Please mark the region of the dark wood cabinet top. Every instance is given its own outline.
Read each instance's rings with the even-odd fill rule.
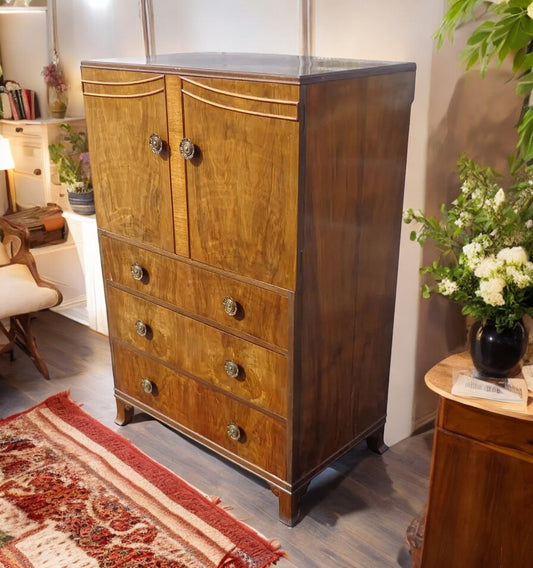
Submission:
[[[379,75],[385,73],[408,71],[414,71],[417,66],[413,63],[375,61],[290,55],[212,52],[192,52],[138,57],[127,57],[101,60],[85,61],[81,63],[81,67],[100,67],[118,69],[143,70],[152,70],[167,73],[196,74],[218,76],[241,76],[251,78],[294,82],[304,84],[358,76]]]

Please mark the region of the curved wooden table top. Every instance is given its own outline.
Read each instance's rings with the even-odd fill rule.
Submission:
[[[458,402],[462,404],[495,413],[520,419],[533,421],[533,395],[530,393],[527,406],[524,406],[511,403],[502,403],[479,398],[470,398],[458,396],[451,394],[453,374],[453,370],[469,370],[473,368],[471,357],[467,352],[457,353],[442,360],[428,371],[425,376],[425,381],[428,388],[443,397],[450,400]]]

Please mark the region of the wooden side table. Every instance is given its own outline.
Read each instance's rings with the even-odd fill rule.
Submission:
[[[439,408],[435,432],[428,499],[424,527],[411,526],[411,534],[423,535],[422,549],[413,548],[413,568],[460,568],[468,566],[474,568],[515,568],[533,565],[533,526],[531,508],[533,501],[533,400],[530,396],[527,407],[475,399],[460,398],[451,394],[453,369],[471,369],[472,365],[469,355],[463,353],[448,357],[430,370],[425,377],[426,385],[440,396]]]

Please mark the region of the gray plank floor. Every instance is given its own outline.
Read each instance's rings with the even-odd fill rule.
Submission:
[[[46,311],[38,314],[34,321],[34,330],[41,352],[48,364],[52,379],[48,382],[41,377],[27,356],[16,348],[13,362],[7,353],[0,356],[0,418],[21,411],[59,391],[69,390],[72,398],[83,405],[84,409],[104,424],[126,437],[144,452],[205,493],[221,497],[223,506],[230,506],[233,514],[269,538],[278,538],[287,556],[278,563],[278,568],[366,568],[411,567],[411,560],[405,541],[405,531],[412,519],[423,510],[426,498],[432,441],[432,430],[402,441],[380,456],[371,453],[363,442],[314,479],[302,501],[303,518],[295,528],[286,527],[277,520],[277,500],[264,483],[142,413],[136,414],[133,422],[122,428],[114,424],[115,410],[111,364],[107,338],[53,312]]]

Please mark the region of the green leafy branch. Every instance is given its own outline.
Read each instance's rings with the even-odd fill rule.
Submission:
[[[466,23],[481,17],[484,21],[476,27],[468,39],[467,44],[461,55],[461,62],[467,70],[475,66],[479,67],[481,76],[485,76],[491,62],[501,65],[506,58],[512,56],[512,75],[517,78],[516,93],[524,99],[521,115],[517,125],[518,138],[514,160],[515,168],[524,162],[528,163],[533,160],[533,108],[528,104],[533,87],[533,4],[530,0],[502,0],[491,2],[484,0],[449,0],[449,7],[439,29],[436,33],[437,47],[441,47],[446,39],[452,41],[454,32]]]

